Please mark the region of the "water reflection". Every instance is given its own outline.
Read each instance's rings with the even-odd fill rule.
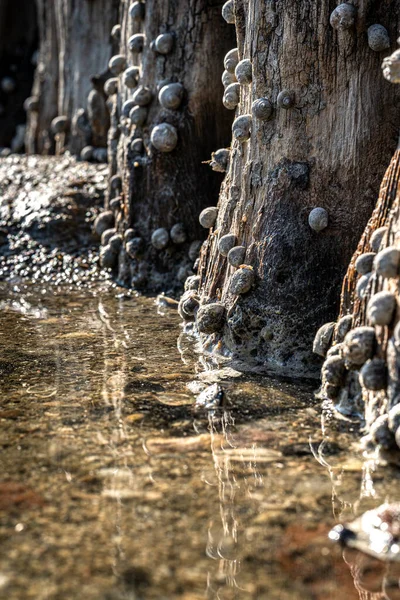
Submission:
[[[312,388],[248,377],[223,367],[219,373],[227,402],[223,410],[193,411],[195,396],[216,377],[197,361],[192,340],[182,333],[176,349],[177,314],[165,306],[158,313],[153,301],[110,288],[89,292],[52,288],[43,295],[40,289],[0,287],[1,452],[0,503],[0,586],[7,598],[80,598],[102,600],[130,598],[195,600],[199,598],[293,600],[380,598],[392,597],[395,571],[381,573],[381,587],[372,589],[369,564],[345,555],[326,538],[332,526],[398,495],[398,475],[363,459],[351,445],[354,438],[349,426],[327,421],[321,436],[319,406],[313,401]]]

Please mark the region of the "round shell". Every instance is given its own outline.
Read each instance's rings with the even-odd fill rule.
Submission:
[[[115,175],[111,177],[110,182],[110,189],[114,191],[117,190],[121,190],[122,186],[122,180],[120,176],[119,175]]]
[[[170,231],[170,235],[171,239],[174,244],[181,244],[185,242],[187,238],[187,235],[183,224],[181,223],[177,223],[172,227]]]
[[[28,112],[37,112],[39,108],[39,98],[36,96],[32,96],[27,98],[24,102],[23,106],[25,111]]]
[[[162,87],[159,93],[158,98],[160,103],[163,108],[174,110],[178,108],[182,101],[184,93],[184,87],[179,83],[170,83]]]
[[[226,87],[224,92],[223,101],[223,105],[229,110],[234,110],[238,104],[240,100],[240,83],[233,83]]]
[[[207,208],[206,208],[200,213],[199,218],[199,222],[201,226],[208,229],[214,226],[215,223],[217,218],[218,212],[218,208],[216,207],[209,207]]]
[[[104,268],[114,268],[117,261],[118,255],[108,244],[101,249],[99,258],[100,262],[100,266]]]
[[[160,54],[165,55],[169,54],[172,50],[174,43],[174,36],[170,33],[161,34],[156,38],[154,46],[156,51]]]
[[[246,252],[246,248],[243,246],[234,246],[234,247],[230,249],[227,256],[229,264],[232,266],[237,268],[244,263],[245,256]]]
[[[267,121],[272,117],[273,111],[273,107],[271,103],[268,98],[263,97],[258,99],[253,102],[252,107],[252,113],[254,117],[262,121]]]
[[[114,25],[111,31],[111,37],[116,41],[120,41],[121,35],[121,25],[119,24],[115,24],[117,25]]]
[[[365,253],[359,256],[356,260],[355,264],[355,268],[360,275],[365,275],[371,272],[372,270],[374,259],[376,255],[373,251],[368,253]]]
[[[278,94],[277,101],[277,105],[279,108],[287,110],[293,107],[295,103],[295,96],[293,92],[289,90],[283,90]]]
[[[138,1],[136,1],[130,6],[129,10],[129,14],[132,19],[132,20],[137,22],[143,20],[145,16],[145,6],[142,2]]]
[[[372,252],[373,252],[377,253],[379,250],[382,242],[389,228],[385,227],[380,227],[373,233],[370,239],[370,244]]]
[[[376,256],[374,260],[374,267],[378,275],[384,278],[392,278],[397,277],[399,273],[400,257],[400,250],[392,246],[391,246],[379,252]]]
[[[335,322],[328,322],[321,326],[318,330],[315,336],[313,344],[313,352],[323,357],[325,357],[328,350],[331,344],[335,326]]]
[[[369,390],[376,391],[386,388],[387,384],[387,370],[384,359],[375,358],[367,361],[362,368],[360,372],[360,382],[365,388]]]
[[[94,149],[93,146],[86,146],[81,150],[80,155],[81,160],[90,162],[93,158],[93,153]]]
[[[254,283],[254,270],[250,267],[244,266],[240,268],[232,275],[229,288],[230,292],[235,295],[245,294],[250,290]]]
[[[242,85],[250,84],[252,81],[252,62],[248,59],[242,59],[237,65],[235,69],[235,75],[238,82]]]
[[[135,154],[142,154],[144,150],[144,146],[143,139],[141,138],[136,138],[131,142],[130,147],[131,151]]]
[[[309,225],[312,229],[318,233],[324,229],[328,227],[328,212],[324,208],[318,207],[312,210],[309,214],[308,221]]]
[[[102,234],[108,229],[112,228],[114,225],[114,214],[110,211],[104,211],[95,219],[93,227],[94,232],[101,238]]]
[[[382,66],[384,78],[393,83],[400,83],[400,50],[396,50],[393,54],[383,60]]]
[[[356,290],[357,297],[361,300],[363,299],[367,290],[367,287],[371,278],[371,273],[366,273],[368,274],[361,276],[357,283]]]
[[[224,87],[225,88],[229,85],[236,82],[237,81],[235,75],[232,73],[227,72],[229,71],[224,70],[222,76],[221,80]]]
[[[115,75],[119,75],[126,67],[126,57],[123,55],[114,55],[110,60],[108,66],[109,66],[109,70]]]
[[[169,241],[169,234],[167,229],[163,228],[159,228],[154,231],[151,238],[151,242],[154,247],[159,250],[165,249],[168,245]]]
[[[176,148],[178,140],[178,135],[177,131],[175,127],[167,123],[161,123],[153,128],[151,135],[151,142],[156,149],[162,152],[171,152]]]
[[[229,0],[223,5],[222,10],[222,15],[225,21],[229,24],[234,24],[235,22],[234,4],[234,0]]]
[[[110,78],[105,82],[104,87],[104,91],[107,96],[115,95],[118,91],[118,78]]]
[[[344,360],[341,356],[336,355],[334,356],[329,356],[325,361],[322,367],[322,376],[323,382],[329,383],[333,385],[341,386],[344,382],[346,372]]]
[[[55,118],[54,118],[51,123],[51,129],[53,133],[54,134],[58,134],[66,132],[68,128],[69,122],[67,117],[65,116],[59,116]]]
[[[344,339],[347,333],[351,330],[353,317],[352,315],[346,315],[342,317],[341,317],[336,326],[336,341],[337,343],[341,343]]]
[[[215,333],[221,330],[224,324],[225,316],[225,307],[220,303],[211,303],[200,307],[196,316],[196,322],[199,333],[210,334]]]
[[[232,234],[226,234],[219,239],[218,244],[218,249],[221,255],[226,256],[227,256],[229,252],[235,245],[237,241],[236,235]]]
[[[396,297],[392,292],[382,291],[373,295],[368,303],[367,310],[367,318],[371,325],[380,325],[382,326],[390,324],[393,318],[394,312],[396,308]]]
[[[371,426],[369,433],[375,444],[379,445],[383,448],[388,450],[393,448],[395,440],[392,432],[390,431],[388,423],[388,415],[386,414],[378,417]]]
[[[136,102],[133,100],[131,99],[124,102],[121,109],[121,116],[125,117],[129,117],[130,111],[131,113],[132,108],[136,106]]]
[[[132,66],[125,70],[123,74],[123,82],[125,86],[131,89],[135,88],[137,85],[139,77],[140,72],[138,67],[134,66]]]
[[[140,86],[134,93],[132,97],[133,102],[136,104],[140,106],[146,106],[151,103],[153,96],[153,94],[149,87],[144,86]]]
[[[227,168],[228,168],[228,164],[230,153],[229,149],[220,149],[212,153],[210,165],[213,171],[220,172],[226,172]]]
[[[102,246],[106,246],[111,238],[116,234],[116,229],[114,228],[110,228],[103,232],[102,236],[101,237],[101,244]]]
[[[375,331],[373,327],[362,326],[353,329],[345,337],[342,350],[343,357],[345,360],[346,368],[351,369],[357,369],[363,365],[368,359],[371,359],[374,353],[376,341],[375,335]]]
[[[354,26],[356,14],[356,9],[352,4],[342,3],[332,12],[330,18],[330,22],[331,26],[335,29],[349,29]]]
[[[132,124],[139,126],[141,126],[145,123],[147,116],[148,112],[147,108],[139,106],[135,106],[130,112],[129,114],[129,118]]]
[[[224,66],[225,70],[234,75],[236,67],[239,61],[238,53],[238,49],[234,48],[227,53],[224,59]]]
[[[195,290],[187,290],[182,296],[179,303],[178,308],[179,315],[186,321],[194,321],[196,311],[198,310],[200,301],[198,296]]]
[[[246,142],[250,137],[251,133],[251,129],[252,119],[251,115],[247,114],[248,115],[243,115],[235,119],[233,123],[232,128],[233,137],[240,142]]]
[[[93,159],[98,162],[101,163],[107,163],[108,161],[108,154],[107,147],[98,147],[93,149]]]
[[[128,41],[128,46],[130,51],[134,53],[141,53],[143,50],[145,41],[145,37],[143,33],[138,33],[131,36]]]
[[[200,276],[196,275],[192,275],[187,278],[185,282],[184,287],[185,291],[193,290],[196,291],[199,289],[200,285]]]
[[[126,251],[131,258],[138,258],[142,252],[144,247],[144,240],[140,237],[134,237],[133,230],[126,230],[124,237],[126,241]],[[129,238],[127,241],[127,235],[128,231],[133,233],[129,233]]]
[[[198,256],[202,246],[202,241],[198,240],[194,240],[190,245],[188,252],[188,256],[190,260],[195,261]]]
[[[367,36],[368,34],[368,44],[371,49],[376,52],[381,52],[387,50],[390,46],[390,40],[389,35],[387,29],[383,26],[379,24],[372,24],[368,29]]]
[[[121,234],[115,233],[114,235],[109,238],[109,242],[108,243],[111,248],[114,252],[119,252],[122,246],[122,238]]]

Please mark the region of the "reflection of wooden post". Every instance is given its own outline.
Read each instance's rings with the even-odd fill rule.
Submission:
[[[214,335],[203,334],[204,346],[214,348],[222,340],[222,355],[232,355],[245,363],[293,376],[318,374],[318,363],[312,355],[312,339],[318,326],[336,314],[341,282],[357,241],[371,214],[388,158],[395,150],[398,121],[397,106],[399,91],[382,78],[380,65],[384,54],[372,50],[368,43],[367,29],[372,20],[387,27],[393,48],[398,34],[400,2],[396,0],[384,6],[376,4],[372,10],[361,2],[348,29],[337,28],[337,20],[331,18],[332,2],[305,0],[295,3],[290,0],[249,3],[242,0],[234,0],[239,64],[235,72],[244,82],[239,86],[239,102],[230,158],[230,167],[221,189],[218,217],[201,255],[201,305],[221,301],[226,310],[224,321],[218,323]],[[254,272],[242,273],[252,285],[249,291],[247,285],[237,286],[238,271],[221,251],[220,239],[227,234],[234,234],[236,245],[246,247],[244,261]],[[314,208],[325,209],[321,214],[328,217],[326,228],[319,229],[323,219],[309,219]],[[252,103],[262,98],[269,100],[261,105]],[[252,83],[245,71],[251,67]]]

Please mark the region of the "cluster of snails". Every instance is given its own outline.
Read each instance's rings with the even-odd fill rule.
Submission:
[[[357,8],[352,4],[346,2],[337,6],[331,14],[330,19],[330,24],[335,30],[342,31],[351,30],[354,28],[357,16]],[[382,24],[372,24],[367,31],[367,39],[370,49],[376,52],[381,52],[390,48],[390,38],[387,30]]]

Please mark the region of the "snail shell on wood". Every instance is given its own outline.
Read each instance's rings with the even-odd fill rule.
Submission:
[[[194,240],[190,245],[188,252],[188,256],[191,261],[195,261],[197,258],[201,249],[202,245],[203,242],[199,240]]]
[[[391,431],[397,431],[400,426],[400,403],[393,405],[388,414],[388,424]]]
[[[131,99],[135,102],[134,103],[140,106],[147,106],[152,101],[153,95],[152,91],[147,87],[145,86],[140,86],[134,93]]]
[[[333,385],[337,385],[339,386],[343,384],[346,372],[345,365],[344,361],[341,356],[335,355],[336,356],[331,356],[326,359],[322,367],[322,377],[324,382],[327,382]]]
[[[386,365],[384,360],[378,358],[374,358],[371,360],[369,360],[365,363],[360,372],[360,382],[365,388],[369,390],[376,391],[386,388],[387,382],[387,370]]]
[[[242,59],[237,65],[235,69],[235,74],[238,82],[242,85],[250,84],[252,81],[252,62],[248,59]]]
[[[336,326],[336,342],[339,343],[343,341],[346,335],[350,330],[352,326],[352,321],[353,319],[352,315],[346,315],[342,317],[341,317],[338,322]]]
[[[131,151],[135,154],[142,154],[144,149],[144,145],[143,140],[142,138],[136,138],[131,142],[130,147]]]
[[[200,214],[199,218],[199,222],[201,226],[208,229],[214,226],[218,213],[218,208],[216,207],[208,207],[203,210]]]
[[[252,268],[248,266],[242,266],[232,275],[230,283],[229,289],[231,293],[236,295],[243,294],[247,293],[251,288],[254,282],[254,272]]]
[[[346,368],[351,369],[357,369],[362,366],[365,362],[373,356],[375,349],[376,340],[375,335],[375,331],[373,327],[362,326],[352,329],[346,336],[343,345],[342,353],[345,360]]]
[[[169,241],[169,234],[167,229],[163,228],[157,228],[153,233],[151,238],[151,242],[154,247],[159,250],[165,249],[168,245]]]
[[[365,253],[359,256],[356,260],[355,264],[355,268],[360,275],[366,275],[372,271],[373,263],[374,259],[376,255],[373,251],[368,253]]]
[[[198,311],[196,317],[196,322],[199,333],[210,334],[215,333],[221,330],[223,326],[225,317],[225,307],[220,303],[217,302],[201,306]]]
[[[110,228],[103,232],[102,236],[101,237],[101,244],[102,246],[106,246],[111,238],[116,234],[116,229],[114,228]]]
[[[400,83],[400,50],[396,50],[393,54],[383,60],[382,66],[384,78],[393,83]]]
[[[116,233],[111,237],[110,236],[109,241],[108,243],[111,248],[114,252],[119,252],[122,246],[122,238],[121,234],[117,233]]]
[[[224,59],[224,66],[225,70],[234,75],[236,67],[239,61],[238,53],[238,49],[234,48],[227,53]]]
[[[100,259],[100,266],[104,268],[114,268],[115,265],[117,261],[118,255],[108,244],[101,249],[100,254],[99,261]]]
[[[176,148],[178,140],[178,135],[177,131],[175,127],[167,123],[161,123],[153,128],[151,135],[151,142],[156,149],[162,152],[171,152]]]
[[[331,344],[333,334],[335,326],[335,322],[328,322],[321,326],[318,330],[315,336],[313,344],[313,352],[323,357],[325,357],[328,350]]]
[[[93,158],[93,153],[94,149],[93,146],[87,146],[83,148],[80,153],[80,159],[84,161],[91,161]]]
[[[220,172],[226,172],[227,168],[228,168],[228,164],[230,153],[229,149],[220,149],[212,153],[210,165],[213,171]]]
[[[383,226],[374,231],[370,239],[370,242],[371,250],[376,253],[379,251],[382,241],[388,230],[388,228],[384,226]]]
[[[392,448],[395,444],[395,440],[392,432],[390,431],[388,423],[388,415],[386,414],[378,417],[373,423],[370,428],[369,433],[375,443],[383,448],[388,450]]]
[[[220,253],[224,256],[227,256],[229,252],[235,245],[237,241],[236,235],[232,234],[226,234],[219,239],[218,244],[218,249]]]
[[[110,78],[105,82],[104,87],[104,91],[107,96],[115,95],[118,91],[118,78]]]
[[[130,67],[124,71],[123,76],[123,82],[125,86],[131,89],[136,87],[137,85],[140,72],[139,68],[135,66]]]
[[[262,121],[267,121],[272,117],[273,111],[273,107],[271,103],[268,98],[264,97],[258,99],[253,102],[252,107],[252,112],[253,116]]]
[[[238,104],[240,99],[240,83],[233,83],[226,87],[224,92],[223,101],[223,105],[229,110],[234,110]]]
[[[122,186],[122,180],[120,176],[119,175],[115,175],[111,177],[110,182],[110,189],[114,191],[118,189],[119,190],[121,190]]]
[[[389,325],[392,321],[396,305],[396,298],[393,293],[386,291],[381,291],[372,296],[368,303],[367,310],[367,320],[373,325]]]
[[[158,98],[161,105],[164,108],[173,110],[178,108],[182,101],[184,93],[184,87],[179,83],[170,83],[162,87],[159,93]]]
[[[185,242],[187,238],[187,236],[184,225],[181,223],[177,223],[172,227],[170,231],[170,235],[171,239],[174,244],[181,244]]]
[[[115,24],[117,25],[114,25],[111,31],[111,36],[115,41],[119,41],[121,37],[121,25],[119,24]]]
[[[156,39],[154,44],[156,52],[163,55],[169,54],[172,50],[174,43],[174,36],[170,33],[165,33],[159,35]]]
[[[374,260],[374,267],[376,271],[381,277],[386,278],[392,278],[396,277],[399,273],[400,257],[400,250],[392,246],[390,246],[379,252],[376,256]]]
[[[131,36],[128,41],[128,46],[130,51],[134,53],[141,53],[143,50],[145,41],[145,37],[143,33],[138,33]]]
[[[178,311],[180,315],[184,320],[189,321],[194,321],[196,311],[198,310],[200,301],[198,296],[195,290],[186,290],[180,300],[178,307]]]
[[[110,211],[104,211],[95,219],[93,227],[94,232],[100,237],[106,230],[112,228],[114,224],[114,214]]]
[[[225,88],[231,84],[237,82],[235,75],[232,73],[227,72],[229,71],[224,70],[221,80],[224,87]]]
[[[371,273],[366,273],[368,274],[364,275],[358,280],[356,288],[356,294],[361,301],[364,297],[371,277]]]
[[[125,231],[124,236],[125,243],[126,242],[130,240],[135,237],[135,233],[134,229],[130,228],[129,228]]]
[[[130,112],[129,114],[129,118],[133,125],[141,126],[145,123],[147,116],[148,112],[147,108],[139,106],[135,106]]]
[[[390,40],[389,35],[387,29],[383,26],[379,24],[374,24],[369,27],[367,32],[368,36],[368,42],[369,46],[373,51],[377,52],[381,52],[390,48]]]
[[[229,24],[234,24],[235,22],[234,4],[234,0],[229,0],[223,5],[222,10],[222,15],[225,21]]]
[[[141,254],[144,248],[144,240],[140,237],[134,237],[134,232],[131,238],[129,233],[129,238],[126,242],[126,250],[128,254],[131,258],[138,258]],[[131,231],[133,232],[133,230],[127,230],[125,233],[125,240],[127,240],[126,234]]]
[[[232,125],[232,129],[233,137],[237,140],[241,142],[247,141],[250,137],[251,133],[251,129],[252,119],[251,115],[247,114],[236,118]]]
[[[123,55],[118,54],[120,55],[116,55],[111,58],[108,65],[111,72],[115,75],[119,75],[126,67],[126,57]]]
[[[330,18],[330,22],[331,26],[335,29],[349,29],[353,26],[355,22],[356,12],[356,8],[351,4],[343,3],[338,6],[335,9],[331,14]]]
[[[308,220],[310,228],[318,233],[324,229],[328,226],[328,212],[324,208],[318,207],[312,210],[309,214]]]
[[[140,1],[136,1],[130,6],[129,10],[129,14],[133,21],[140,21],[144,19],[145,15],[145,5],[141,2]]]
[[[200,276],[196,275],[192,275],[187,278],[185,282],[184,287],[185,291],[193,290],[196,291],[199,289],[200,283]]]
[[[55,118],[54,118],[51,123],[51,129],[54,134],[58,134],[66,132],[68,128],[69,122],[67,117],[65,116],[59,116]]]
[[[114,212],[118,211],[121,207],[121,197],[119,196],[116,197],[110,200],[109,205],[110,210],[111,210]]]
[[[278,107],[286,110],[291,108],[294,106],[295,102],[295,96],[293,92],[288,90],[283,90],[278,94],[277,101],[277,105]]]
[[[122,116],[127,118],[129,115],[133,107],[135,107],[137,103],[132,99],[125,101],[122,106],[121,113]]]
[[[243,246],[233,246],[229,251],[227,256],[229,264],[234,267],[238,267],[244,263],[245,256],[246,252],[246,248]]]
[[[107,147],[98,147],[93,149],[93,159],[97,162],[101,163],[105,163],[108,162],[108,154]]]
[[[38,111],[39,107],[39,98],[36,96],[32,96],[27,98],[24,102],[23,106],[25,111],[28,112],[34,112]]]

